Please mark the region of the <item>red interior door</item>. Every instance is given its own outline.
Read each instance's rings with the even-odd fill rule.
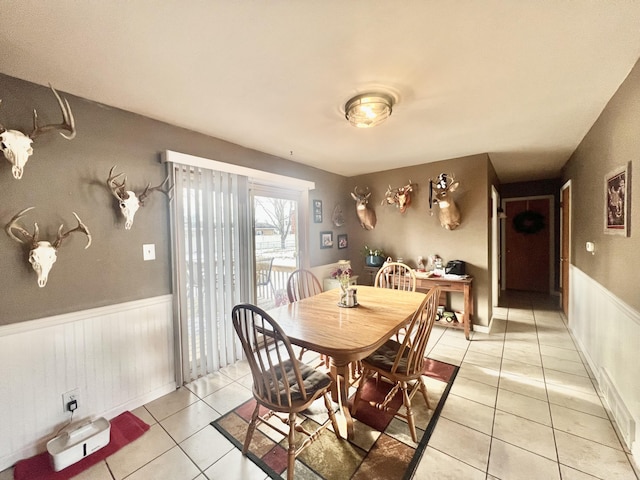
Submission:
[[[550,277],[550,225],[549,214],[550,200],[545,198],[525,200],[505,201],[507,218],[505,229],[505,242],[506,254],[505,258],[506,288],[511,289],[549,293]],[[536,212],[542,215],[544,219],[544,227],[536,233],[525,233],[518,231],[514,225],[514,220],[518,214],[527,210]]]

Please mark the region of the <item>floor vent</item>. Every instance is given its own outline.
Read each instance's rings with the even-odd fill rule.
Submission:
[[[606,369],[602,367],[600,378],[600,388],[607,403],[622,439],[626,443],[627,448],[631,449],[632,444],[635,439],[635,421],[617,391]]]

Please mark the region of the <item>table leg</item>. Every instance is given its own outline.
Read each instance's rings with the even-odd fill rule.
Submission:
[[[347,434],[348,439],[354,439],[354,423],[349,410],[348,403],[348,395],[350,372],[350,362],[343,363],[341,362],[336,362],[332,357],[331,362],[331,370],[334,380],[334,384],[331,391],[332,399],[338,403],[346,422]]]

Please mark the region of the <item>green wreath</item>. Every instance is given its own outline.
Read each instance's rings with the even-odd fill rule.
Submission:
[[[513,226],[516,232],[526,234],[533,234],[537,233],[545,228],[545,220],[544,216],[538,212],[530,210],[526,210],[514,216],[513,222]]]

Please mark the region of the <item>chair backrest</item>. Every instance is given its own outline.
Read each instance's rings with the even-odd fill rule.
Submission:
[[[384,264],[377,273],[374,282],[374,287],[395,289],[399,290],[412,291],[416,291],[416,275],[414,270],[406,264],[398,262],[390,262]]]
[[[399,369],[405,374],[405,367],[407,377],[412,377],[417,378],[422,372],[426,347],[433,326],[435,321],[440,293],[440,287],[436,286],[429,290],[425,298],[414,314],[412,320],[407,328],[405,336],[391,370],[391,373],[397,374]]]
[[[265,311],[254,305],[248,304],[238,304],[232,310],[232,317],[234,328],[239,338],[251,369],[253,380],[253,392],[255,397],[267,405],[282,408],[291,407],[293,402],[292,395],[297,399],[307,400],[307,394],[305,390],[299,365],[289,339],[278,324]]]
[[[298,269],[291,273],[288,279],[287,286],[287,291],[289,302],[293,302],[312,296],[316,295],[322,292],[322,288],[318,279],[312,272],[302,269]]]
[[[261,286],[268,285],[270,281],[272,266],[274,259],[273,257],[266,259],[260,259],[256,260],[256,285]]]

